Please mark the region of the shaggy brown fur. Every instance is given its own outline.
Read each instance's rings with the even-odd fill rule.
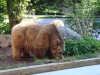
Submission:
[[[23,60],[25,58],[31,57],[30,52],[33,52],[34,53],[34,57],[37,58],[41,59],[42,58],[47,57],[51,59],[56,57],[61,58],[62,58],[62,54],[64,47],[64,42],[62,38],[60,37],[59,33],[56,28],[54,24],[50,25],[39,25],[35,23],[24,23],[26,24],[21,23],[19,24],[14,26],[12,30],[11,37],[12,35],[12,49],[13,59],[18,60]]]
[[[64,22],[60,20],[55,20],[50,23],[53,24],[57,27],[61,27],[59,26],[65,27],[64,24]]]

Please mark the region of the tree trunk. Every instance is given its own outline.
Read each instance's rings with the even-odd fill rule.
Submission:
[[[21,22],[22,18],[23,17],[18,17],[22,10],[21,9],[22,7],[20,6],[14,7],[14,5],[16,2],[19,3],[23,2],[23,0],[7,0],[7,9],[9,21],[11,28],[15,25]],[[18,10],[19,8],[20,8],[20,10]]]

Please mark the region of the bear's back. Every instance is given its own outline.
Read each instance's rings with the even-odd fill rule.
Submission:
[[[16,25],[12,28],[11,36],[12,40],[12,47],[16,46],[20,48],[21,49],[28,49],[29,51],[34,47],[35,41],[41,27],[40,25],[32,23],[24,23],[26,24],[21,23]]]

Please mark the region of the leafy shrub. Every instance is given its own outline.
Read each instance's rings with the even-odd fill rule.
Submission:
[[[10,34],[11,30],[9,23],[3,22],[0,24],[0,34]]]
[[[11,30],[10,25],[7,21],[6,23],[7,18],[4,17],[6,17],[5,13],[0,13],[0,34],[10,34]]]
[[[93,38],[94,37],[87,36],[83,36],[83,40],[79,41],[77,41],[70,39],[66,40],[65,45],[65,50],[64,54],[70,56],[84,54],[89,53],[93,53],[97,51],[100,51],[100,42]]]

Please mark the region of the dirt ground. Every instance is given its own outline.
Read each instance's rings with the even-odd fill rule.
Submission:
[[[13,60],[12,51],[11,47],[4,47],[4,48],[0,48],[0,70],[2,70],[2,69],[7,69],[10,68],[15,65],[15,67],[14,68],[16,68],[16,65],[18,65],[18,64],[25,64],[25,66],[37,65],[36,64],[39,65],[39,64],[48,64],[48,63],[53,63],[55,61],[47,59],[46,61],[42,60],[42,63],[39,61],[36,60],[34,61],[34,58],[27,58],[27,60],[26,61],[16,61],[16,60]],[[20,67],[20,66],[17,66]],[[36,62],[35,62],[36,61]]]
[[[66,58],[62,61],[63,60],[58,60],[54,61],[56,60],[52,60],[46,59],[48,60],[42,60],[42,63],[41,62],[36,60],[34,62],[34,58],[27,58],[27,60],[25,61],[19,61],[13,60],[12,56],[13,58],[12,54],[12,50],[11,47],[3,47],[5,48],[0,48],[0,70],[6,69],[10,68],[16,68],[16,65],[19,67],[22,67],[18,64],[22,64],[23,66],[27,66],[36,65],[37,63],[37,65],[41,64],[55,63],[59,62],[72,61],[77,59],[73,58],[69,58],[71,57],[68,58],[67,56],[63,56]],[[85,56],[83,59],[87,59],[88,57]],[[99,57],[100,57],[100,56],[99,55]],[[24,65],[24,64],[25,64],[26,65]],[[19,65],[20,66],[18,66],[18,65]],[[12,66],[13,66],[14,67],[12,67]]]
[[[5,48],[0,48],[0,67],[3,66],[10,66],[15,64],[19,64],[23,63],[21,64],[26,63],[28,65],[33,65],[34,59],[32,58],[33,59],[29,59],[26,61],[19,61],[13,60],[12,56],[12,52],[11,47],[3,47]]]

